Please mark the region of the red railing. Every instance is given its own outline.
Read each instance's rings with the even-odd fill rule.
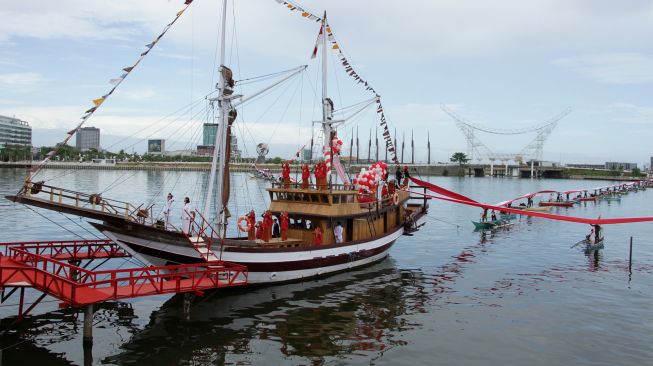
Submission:
[[[122,257],[124,252],[116,251],[107,243],[95,244],[99,246],[105,246],[108,251],[94,249],[82,252],[67,240],[66,244],[56,245],[63,242],[33,242],[28,245],[21,243],[2,243],[8,253],[3,259],[0,268],[0,286],[23,286],[28,285],[63,301],[64,305],[76,306],[109,300],[159,294],[186,292],[201,292],[209,289],[242,285],[246,284],[248,274],[245,266],[217,261],[207,263],[93,271],[59,260],[56,256],[60,253],[77,253],[77,258],[67,254],[66,259],[74,258],[93,259],[94,254],[105,259],[111,252]],[[94,245],[83,242],[82,247]]]

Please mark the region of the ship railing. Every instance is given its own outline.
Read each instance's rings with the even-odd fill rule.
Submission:
[[[123,216],[127,219],[143,223],[148,220],[152,222],[152,205],[146,208],[142,208],[143,204],[137,207],[130,203],[126,202],[102,197],[101,193],[91,194],[45,184],[42,182],[27,182],[23,191],[23,196],[43,198],[45,195],[48,201],[55,204],[64,204],[73,205],[79,208],[84,208],[111,214]]]
[[[307,185],[307,188],[304,188],[303,183],[299,182],[283,183],[285,182],[272,182],[272,189],[306,189],[313,190],[330,192],[331,191],[350,191],[355,190],[353,184],[328,184],[321,189],[317,184],[312,183]]]
[[[195,248],[197,250],[198,250],[203,258],[209,261],[211,255],[215,256],[213,249],[213,239],[221,236],[220,235],[205,217],[199,212],[195,211],[195,216],[191,216],[189,232],[184,234]],[[197,239],[193,238],[200,238],[203,240],[201,244],[206,246],[207,251],[204,254],[198,247]]]

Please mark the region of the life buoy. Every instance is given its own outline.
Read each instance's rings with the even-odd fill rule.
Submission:
[[[397,192],[396,192],[394,193],[393,193],[392,197],[392,201],[394,205],[400,204],[399,203],[399,196]]]
[[[251,227],[248,220],[246,216],[242,216],[238,218],[237,225],[240,231],[243,232],[250,232],[248,231],[252,228]],[[245,226],[242,226],[242,223],[245,222]]]

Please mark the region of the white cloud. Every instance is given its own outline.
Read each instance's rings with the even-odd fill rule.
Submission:
[[[10,73],[0,74],[0,89],[10,92],[28,92],[33,90],[44,80],[40,74],[31,72],[26,72],[24,73]]]
[[[300,4],[320,15],[325,8],[337,37],[356,59],[369,64],[369,59],[364,56],[417,60],[441,55],[460,56],[495,54],[504,51],[564,47],[574,48],[577,44],[605,46],[610,45],[648,44],[648,35],[653,32],[653,3],[638,0],[616,5],[608,1],[522,0],[471,1],[445,0],[438,1],[416,0],[402,4],[381,2],[374,0],[322,0]],[[137,29],[156,35],[183,5],[182,1],[143,0],[118,2],[107,0],[61,0],[53,3],[37,0],[4,3],[0,15],[0,41],[17,37],[87,39],[132,39]],[[277,55],[309,54],[318,26],[271,0],[251,0],[244,2],[230,2],[230,7],[235,3],[237,37],[228,37],[229,49],[236,40],[239,47],[256,44],[256,52]],[[195,1],[167,37],[177,44],[214,51],[220,11],[218,1]],[[230,9],[228,29],[232,29],[233,18]]]
[[[553,60],[553,64],[566,68],[600,82],[614,84],[641,84],[653,82],[653,56],[644,55],[637,53],[612,53],[608,54],[604,54],[584,55]]]

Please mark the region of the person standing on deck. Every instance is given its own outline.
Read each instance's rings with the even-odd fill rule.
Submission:
[[[248,240],[255,240],[256,238],[256,218],[254,210],[251,210],[247,215],[247,220],[249,229],[248,232]]]
[[[533,199],[531,195],[529,198],[528,196],[527,203],[527,207],[529,207],[529,208],[533,206]]]
[[[172,228],[172,226],[170,223],[170,219],[172,211],[172,207],[174,202],[173,196],[170,192],[167,197],[167,199],[166,203],[163,208],[162,212],[163,218],[164,216],[165,229],[167,230]]]
[[[483,209],[483,211],[481,215],[481,222],[486,222],[487,220],[487,209]]]
[[[491,215],[491,219],[492,221],[496,221],[497,219],[496,212],[493,210],[492,209]]]
[[[281,215],[280,218],[281,238],[282,242],[283,241],[287,240],[287,234],[289,226],[289,218],[288,213],[284,211]]]
[[[407,166],[404,166],[403,173],[404,182],[404,186],[408,186],[409,184],[410,178],[410,174]]]
[[[314,239],[313,241],[314,245],[321,245],[322,243],[323,237],[323,233],[321,228],[318,224],[316,228],[314,231]]]
[[[308,164],[304,164],[302,167],[302,183],[301,188],[303,189],[307,189],[309,188],[310,178],[310,169]]]
[[[272,235],[272,226],[273,224],[272,215],[270,211],[266,211],[262,214],[263,218],[262,226],[263,232],[263,239],[265,242],[269,242]]]
[[[283,184],[284,188],[289,188],[290,184],[290,167],[289,162],[285,161],[282,165],[282,172]]]
[[[342,243],[343,241],[343,228],[341,224],[341,222],[337,222],[336,226],[334,228],[334,232],[335,242],[338,243]]]
[[[275,238],[279,238],[280,236],[280,227],[277,219],[276,216],[273,220],[274,222],[272,228],[272,237]]]
[[[403,177],[402,171],[401,170],[399,166],[397,166],[395,174],[396,182],[396,187],[398,188],[401,184]]]
[[[191,222],[194,221],[196,213],[195,213],[194,209],[190,203],[189,197],[184,197],[184,206],[182,210],[182,232],[187,235],[190,234],[191,228]]]

